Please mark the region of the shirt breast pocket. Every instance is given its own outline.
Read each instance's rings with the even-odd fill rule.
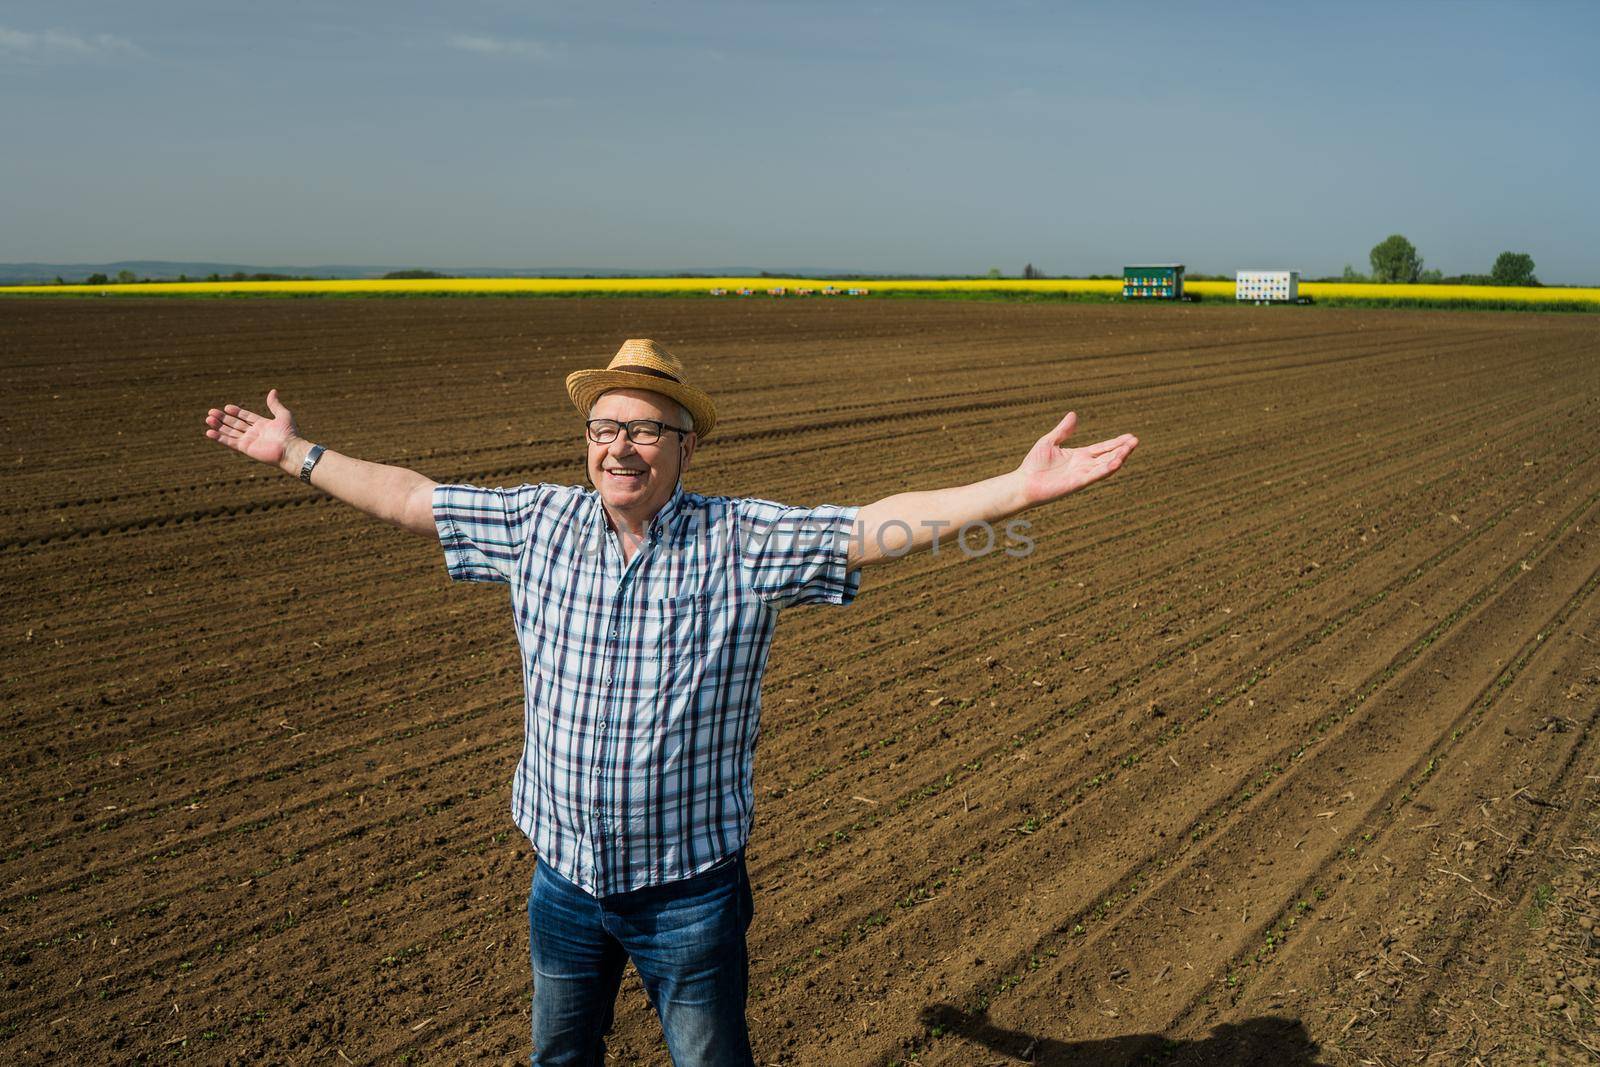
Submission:
[[[643,674],[655,673],[658,691],[666,704],[677,705],[692,701],[706,668],[707,650],[705,646],[708,633],[706,615],[709,609],[709,599],[704,593],[651,600],[644,605],[646,640],[641,651],[646,659]],[[675,708],[679,713],[689,710],[685,705]]]

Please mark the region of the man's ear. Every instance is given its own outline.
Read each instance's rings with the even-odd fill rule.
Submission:
[[[691,432],[680,437],[680,452],[681,458],[680,471],[687,470],[691,462],[697,442],[697,433]]]

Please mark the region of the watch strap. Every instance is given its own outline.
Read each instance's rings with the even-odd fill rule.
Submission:
[[[326,449],[321,444],[313,444],[307,453],[299,472],[300,481],[310,484],[311,474]]]

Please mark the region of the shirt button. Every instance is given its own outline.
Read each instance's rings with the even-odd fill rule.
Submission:
[[[608,675],[605,680],[605,685],[608,687],[612,686],[614,682],[614,675]]]
[[[601,721],[597,726],[597,730],[602,733],[607,729],[607,724],[605,721]]]

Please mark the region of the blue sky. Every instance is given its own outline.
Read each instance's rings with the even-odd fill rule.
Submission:
[[[1054,274],[1109,271],[1128,261],[1177,260],[1213,272],[1256,266],[1334,274],[1392,231],[1407,234],[1432,268],[1486,272],[1500,250],[1531,252],[1545,282],[1600,283],[1600,62],[1600,5],[1585,3],[1266,4],[856,3],[369,3],[89,2],[7,0],[0,7],[0,261],[212,260],[266,264],[367,263],[430,266],[697,268],[736,265],[974,273],[1032,263]]]

